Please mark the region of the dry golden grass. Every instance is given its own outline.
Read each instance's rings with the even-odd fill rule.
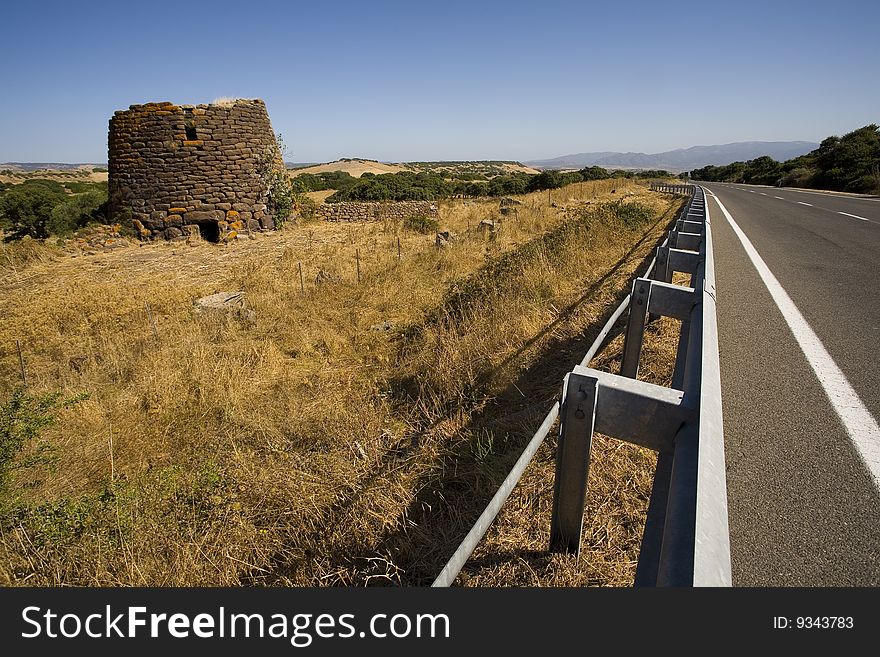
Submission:
[[[0,527],[0,585],[352,585],[429,583],[480,512],[560,388],[562,376],[575,364],[674,214],[676,202],[623,181],[600,181],[554,190],[552,208],[545,192],[524,196],[515,221],[505,218],[494,237],[478,230],[482,219],[499,219],[497,200],[442,202],[441,226],[456,235],[450,245],[436,249],[433,235],[420,235],[393,224],[307,224],[229,246],[153,244],[80,258],[33,242],[0,246],[0,396],[6,397],[19,378],[16,339],[22,343],[31,391],[88,392],[90,398],[63,412],[47,435],[59,458],[54,472],[39,468],[19,469]],[[509,584],[541,584],[621,584],[629,577],[650,484],[651,456],[611,442],[595,448],[589,501],[590,545],[579,564],[530,555],[545,546],[551,445],[547,444],[467,570],[474,584]],[[256,322],[193,313],[192,299],[221,290],[244,290]],[[628,224],[610,211],[608,202],[623,198],[650,208],[653,219]],[[157,324],[154,335],[145,303]]]
[[[336,192],[336,190],[326,190],[309,192],[305,192],[304,195],[312,200],[319,205],[323,203],[327,198]]]
[[[504,163],[500,165],[510,173],[521,173],[536,174],[540,173],[540,170],[525,165],[508,163]]]

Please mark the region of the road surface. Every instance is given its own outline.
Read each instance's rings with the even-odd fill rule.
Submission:
[[[880,409],[880,201],[790,189],[710,183],[704,185],[713,231],[733,576],[735,586],[880,586],[880,463],[870,464],[880,449],[876,422]],[[719,205],[720,201],[784,292],[771,294],[749,252]],[[799,334],[787,319],[799,312],[808,327]]]

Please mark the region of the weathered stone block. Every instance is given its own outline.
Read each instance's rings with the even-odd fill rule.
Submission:
[[[134,219],[132,223],[140,238],[149,237],[153,232],[146,228],[140,220]]]
[[[212,221],[221,221],[225,219],[225,213],[221,210],[194,210],[186,213],[186,219],[187,223],[196,223]]]

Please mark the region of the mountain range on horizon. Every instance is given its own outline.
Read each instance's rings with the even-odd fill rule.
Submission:
[[[605,168],[638,169],[664,169],[671,172],[682,172],[709,165],[722,166],[738,161],[745,161],[766,155],[780,162],[808,153],[818,147],[818,143],[803,141],[748,141],[719,145],[697,146],[650,154],[635,152],[592,152],[571,154],[548,159],[527,161],[523,164],[540,169],[578,169],[591,166],[599,166]]]

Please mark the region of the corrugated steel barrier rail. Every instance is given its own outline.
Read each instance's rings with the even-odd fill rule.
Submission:
[[[731,574],[713,257],[710,221],[703,188],[688,185],[651,183],[652,191],[689,195],[686,204],[644,276],[634,280],[632,290],[609,319],[579,366],[565,376],[560,402],[554,405],[491,501],[432,585],[450,586],[490,526],[558,417],[559,429],[549,550],[579,554],[593,432],[597,432],[658,451],[658,459],[634,584],[638,586],[731,586]],[[656,316],[670,316],[682,321],[671,388],[637,380],[645,324]],[[629,309],[620,376],[587,367],[603,344],[613,325]],[[674,272],[690,274],[690,286],[671,284]]]

